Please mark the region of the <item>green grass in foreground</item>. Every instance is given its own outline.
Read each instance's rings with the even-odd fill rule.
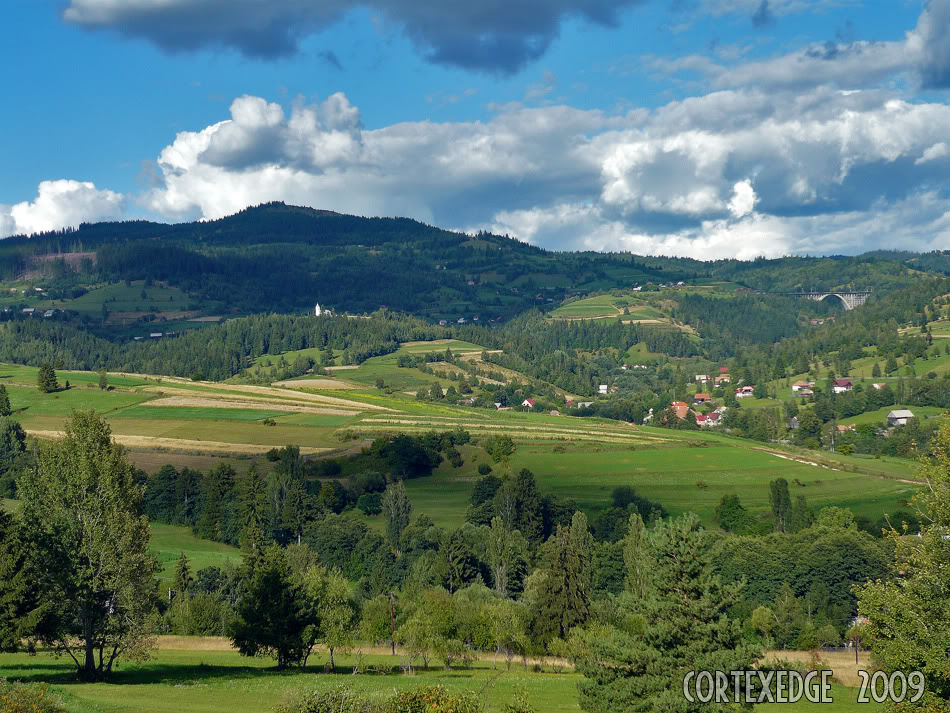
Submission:
[[[336,656],[337,673],[324,673],[325,653],[315,651],[306,670],[274,671],[272,660],[245,658],[233,651],[197,650],[159,650],[152,661],[138,665],[125,662],[109,683],[73,683],[71,661],[23,654],[0,654],[0,676],[32,682],[49,681],[54,692],[63,695],[70,713],[104,712],[167,713],[266,713],[274,710],[283,697],[294,692],[347,685],[369,694],[388,696],[395,690],[413,689],[423,685],[443,685],[451,691],[480,691],[492,711],[500,711],[523,687],[538,711],[549,713],[572,713],[578,710],[576,684],[580,677],[572,673],[533,673],[514,663],[509,673],[500,661],[498,671],[493,671],[491,661],[479,661],[471,670],[443,670],[440,666],[408,676],[399,671],[400,657],[377,655],[364,657],[365,663],[380,668],[384,673],[351,676],[354,656]]]
[[[324,672],[325,652],[315,652],[307,669],[276,672],[271,660],[242,658],[234,651],[222,650],[220,640],[178,639],[179,643],[192,649],[159,649],[151,661],[141,665],[124,662],[109,683],[78,683],[72,678],[72,661],[20,654],[0,654],[0,675],[29,682],[48,682],[53,692],[62,696],[70,713],[219,713],[266,713],[274,710],[283,697],[300,691],[348,685],[369,695],[389,696],[396,690],[414,689],[422,685],[442,685],[451,691],[478,691],[494,713],[498,712],[523,688],[535,709],[542,713],[572,713],[580,711],[576,687],[581,678],[573,672],[552,673],[550,666],[544,666],[544,672],[525,671],[518,662],[507,672],[501,662],[495,671],[490,660],[479,661],[470,670],[444,670],[440,665],[408,677],[398,669],[402,658],[376,654],[364,657],[364,663],[376,667],[380,673],[351,676],[354,656],[336,656],[336,673]],[[834,704],[766,704],[758,710],[793,713],[812,710],[838,712],[853,711],[857,690],[834,684],[832,691]],[[861,708],[876,713],[881,707],[871,703]]]

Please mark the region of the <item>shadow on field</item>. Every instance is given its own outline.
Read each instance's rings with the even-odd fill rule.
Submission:
[[[278,670],[274,667],[261,667],[234,665],[145,663],[141,665],[126,664],[118,668],[109,676],[96,682],[115,686],[156,684],[175,685],[184,685],[215,680],[243,680],[279,677],[294,677],[307,674],[324,676],[331,674],[342,676],[352,676],[352,666],[338,666],[332,671],[320,664],[310,665],[303,669],[293,668]],[[35,661],[0,666],[0,675],[12,681],[27,683],[46,683],[54,685],[66,685],[88,683],[78,678],[73,662],[60,660],[47,662]],[[452,679],[471,679],[475,677],[471,671],[447,669],[443,667],[431,667],[418,670],[430,673],[439,672],[439,678]],[[398,666],[375,667],[362,671],[362,675],[404,677],[402,669]]]

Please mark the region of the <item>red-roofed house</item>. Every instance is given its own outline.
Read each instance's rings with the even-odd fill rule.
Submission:
[[[528,398],[526,398],[522,403],[521,405],[526,408],[534,408],[535,404],[535,400]]]
[[[671,403],[671,407],[679,419],[685,419],[687,414],[689,410],[689,405],[685,402],[675,402],[677,401]]]
[[[725,366],[719,368],[720,374],[725,374],[729,372],[729,367]]]
[[[707,393],[700,392],[695,395],[694,400],[695,403],[709,403],[712,399],[711,395]]]
[[[746,385],[736,389],[736,398],[752,397],[754,390],[754,386],[750,385]]]
[[[845,379],[836,379],[834,382],[833,390],[835,394],[836,393],[850,392],[852,389],[852,381]]]

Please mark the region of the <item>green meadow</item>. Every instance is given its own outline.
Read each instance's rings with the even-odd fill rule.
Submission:
[[[174,577],[175,566],[182,552],[188,558],[192,574],[203,568],[214,566],[222,568],[229,564],[239,564],[241,559],[240,549],[225,544],[199,538],[193,535],[190,528],[157,523],[152,523],[151,530],[150,550],[156,557],[160,565],[159,580],[170,580]]]
[[[374,671],[353,677],[352,668],[356,661],[355,652],[337,656],[333,673],[323,669],[328,657],[324,651],[315,651],[306,668],[276,671],[269,659],[246,658],[229,649],[227,640],[218,638],[162,637],[152,659],[142,665],[124,661],[109,683],[81,683],[74,681],[72,662],[45,655],[0,654],[0,675],[27,682],[48,682],[52,694],[60,696],[71,713],[269,713],[286,697],[303,691],[332,689],[344,685],[368,695],[386,697],[397,691],[438,684],[453,692],[476,691],[492,713],[498,713],[523,690],[538,713],[580,713],[576,687],[582,677],[568,669],[556,673],[551,661],[539,661],[541,671],[535,671],[532,663],[527,671],[517,659],[508,671],[501,660],[495,669],[489,657],[479,660],[469,669],[445,669],[438,661],[428,669],[418,668],[409,676],[400,669],[405,659],[398,650],[395,657],[376,647],[362,655],[362,664]],[[844,712],[854,710],[858,689],[833,684],[831,704],[763,704],[758,710],[793,713],[816,711]],[[881,706],[873,703],[860,706],[870,713],[879,713]]]

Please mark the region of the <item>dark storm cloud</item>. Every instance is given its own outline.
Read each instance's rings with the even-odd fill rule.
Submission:
[[[72,0],[64,15],[65,20],[90,29],[112,29],[124,35],[145,39],[170,52],[215,48],[232,48],[251,58],[271,59],[296,54],[301,38],[328,27],[349,11],[361,7],[377,12],[402,29],[430,62],[508,75],[541,56],[558,35],[563,20],[577,17],[602,26],[617,26],[619,11],[645,0],[523,0],[513,3],[501,0],[429,2],[425,0],[271,0],[262,3],[256,0],[129,0],[120,4],[110,0]]]

